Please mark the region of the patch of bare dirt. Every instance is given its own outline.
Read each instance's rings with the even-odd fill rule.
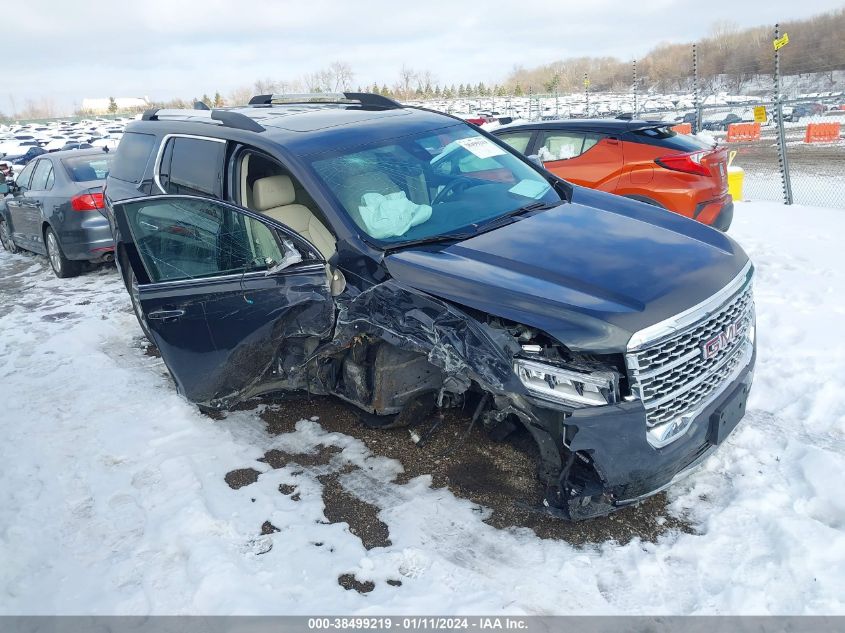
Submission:
[[[503,442],[493,442],[478,423],[466,436],[471,413],[457,410],[446,411],[442,423],[421,448],[412,441],[409,429],[370,429],[363,424],[354,408],[336,399],[325,397],[279,400],[268,399],[260,401],[270,405],[260,414],[270,432],[276,434],[293,432],[297,421],[319,415],[319,423],[327,430],[346,434],[363,441],[374,454],[396,459],[403,465],[405,472],[396,479],[399,485],[422,474],[431,474],[434,487],[447,487],[455,495],[491,509],[493,514],[486,522],[498,528],[527,527],[543,538],[563,540],[573,544],[596,543],[612,540],[625,543],[637,538],[652,542],[669,530],[693,531],[690,526],[668,514],[665,494],[657,495],[636,506],[623,509],[607,517],[572,523],[550,516],[543,511],[541,504],[543,488],[536,476],[537,453],[534,444],[527,432],[517,432]],[[387,539],[386,529],[374,510],[354,506],[362,503],[328,478],[324,483],[330,490],[324,493],[328,519],[346,521],[371,542],[377,544]],[[435,421],[434,417],[412,428],[418,436],[425,435]],[[286,458],[303,466],[301,456]],[[324,457],[318,457],[316,463],[327,463]]]
[[[338,577],[338,582],[345,590],[355,590],[362,594],[368,593],[374,590],[375,584],[370,581],[361,582],[352,574],[344,574]]]
[[[350,532],[360,539],[365,549],[369,550],[375,547],[385,547],[391,545],[388,526],[378,518],[379,508],[363,501],[344,490],[339,481],[340,472],[319,477],[323,487],[324,514],[330,523],[339,523],[344,522],[348,524]]]
[[[225,475],[224,479],[231,488],[236,490],[242,487],[252,484],[256,482],[260,473],[256,470],[251,468],[244,468],[231,471]]]

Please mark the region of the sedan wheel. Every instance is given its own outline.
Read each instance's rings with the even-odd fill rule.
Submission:
[[[11,253],[17,253],[19,250],[12,240],[7,223],[5,220],[0,219],[0,242],[7,251]]]
[[[79,262],[68,260],[62,251],[58,240],[52,228],[47,228],[45,235],[45,241],[48,257],[52,267],[57,277],[62,278],[77,276],[80,271],[80,266]]]

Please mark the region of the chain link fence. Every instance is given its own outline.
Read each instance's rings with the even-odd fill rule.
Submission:
[[[799,204],[845,208],[845,119],[845,107],[839,100],[818,98],[784,101],[783,106],[784,113],[783,134],[788,176],[792,195],[792,202]]]

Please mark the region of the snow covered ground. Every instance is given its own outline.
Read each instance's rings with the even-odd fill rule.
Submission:
[[[702,614],[709,613],[845,613],[845,404],[841,382],[845,369],[845,274],[840,253],[845,211],[740,202],[732,232],[756,261],[759,353],[755,384],[745,421],[699,473],[669,491],[668,519],[681,517],[693,532],[669,529],[653,543],[636,538],[624,545],[611,541],[581,546],[539,537],[527,529],[497,529],[483,522],[486,512],[419,477],[401,485],[392,480],[402,466],[372,453],[357,438],[331,431],[331,420],[301,420],[293,433],[270,435],[257,410],[235,412],[215,422],[178,397],[160,360],[147,355],[126,294],[111,268],[70,280],[55,280],[42,257],[0,254],[0,614],[297,613],[610,613]],[[327,522],[321,489],[332,471],[346,493],[379,507],[392,544],[367,550],[345,524]],[[336,446],[328,464],[277,467],[256,460],[274,447],[292,454],[324,449]],[[255,482],[233,490],[224,480],[226,473],[246,466],[261,472]],[[337,579],[346,573],[375,586],[368,594],[342,588]],[[280,531],[261,535],[266,520]]]

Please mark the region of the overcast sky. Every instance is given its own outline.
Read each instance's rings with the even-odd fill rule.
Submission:
[[[691,41],[707,35],[714,21],[729,20],[747,26],[801,18],[845,6],[843,0],[544,0],[426,0],[406,2],[391,0],[47,0],[18,0],[3,12],[0,43],[6,61],[0,111],[21,109],[28,98],[52,97],[58,107],[69,111],[85,97],[142,96],[158,99],[224,93],[262,78],[293,79],[339,60],[348,62],[355,73],[354,85],[393,84],[403,63],[415,69],[429,69],[440,82],[500,82],[517,63],[529,67],[574,55],[610,55],[632,60],[660,42]]]

